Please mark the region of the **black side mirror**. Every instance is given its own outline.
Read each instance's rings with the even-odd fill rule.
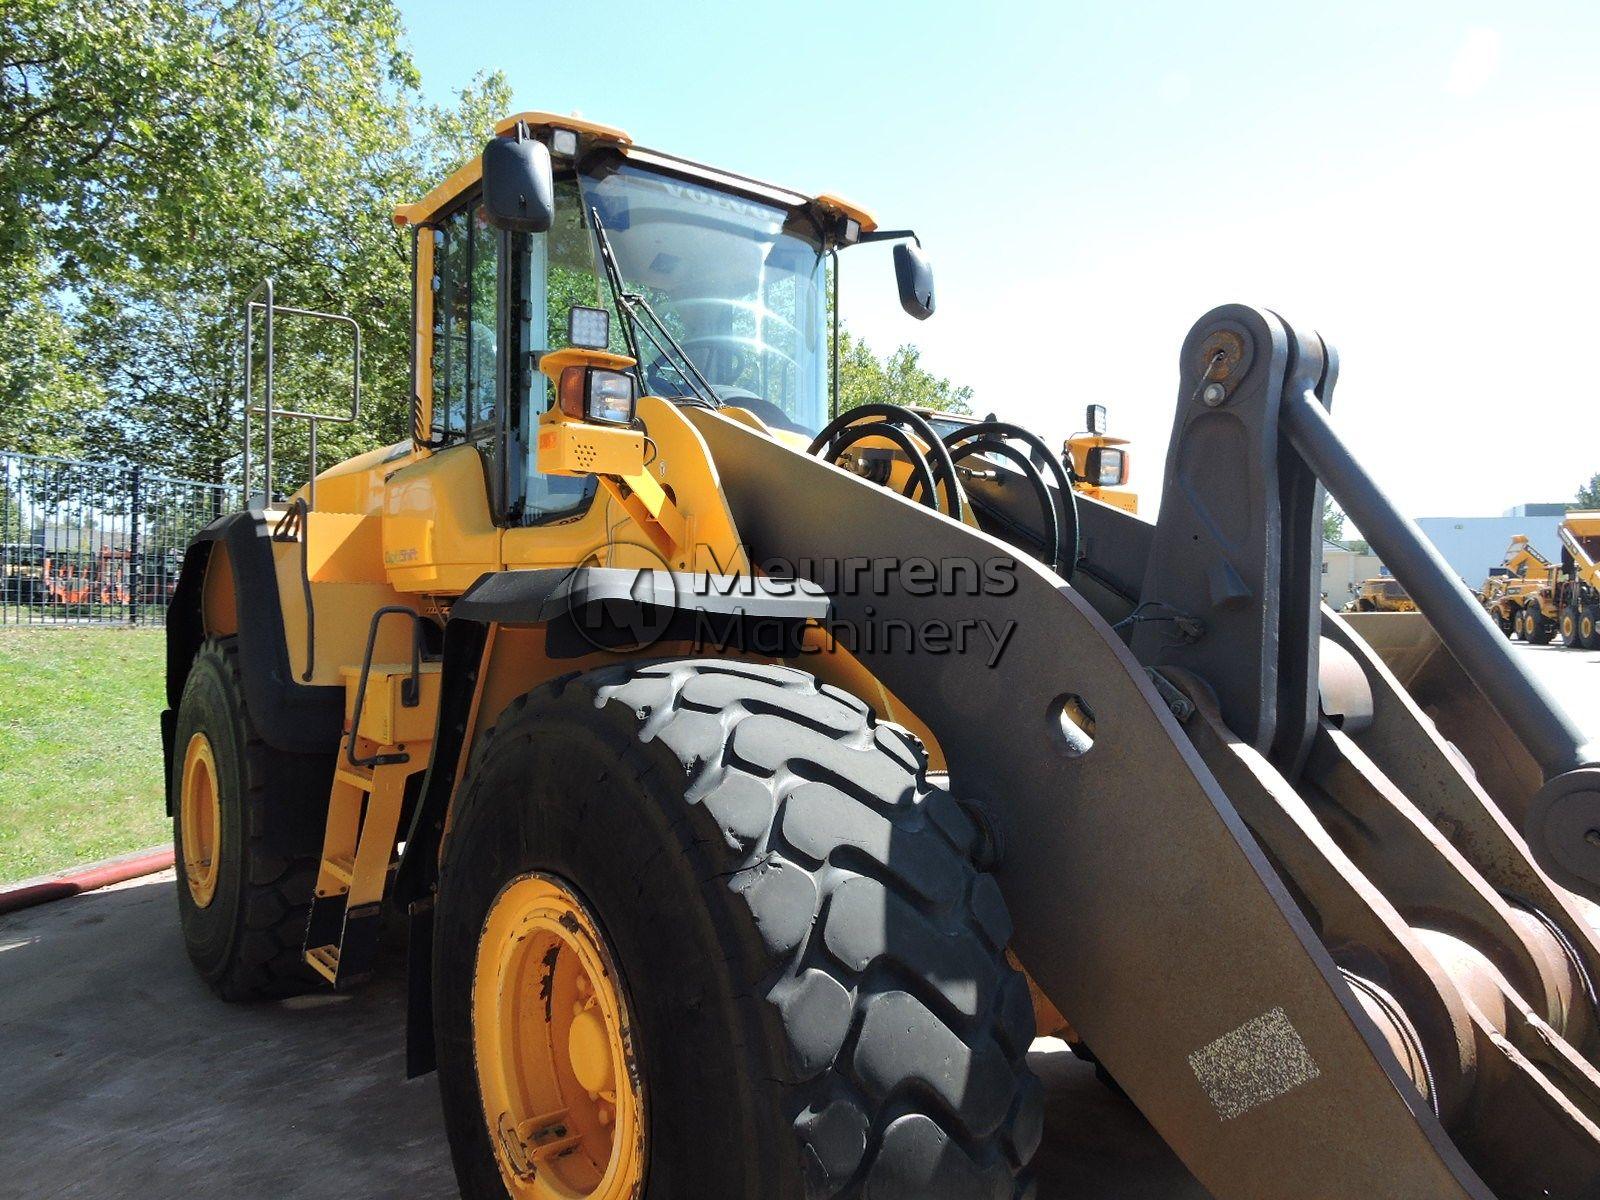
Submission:
[[[900,242],[893,247],[893,258],[900,300],[904,310],[917,320],[925,320],[934,313],[935,303],[931,265],[919,246],[910,242]]]
[[[520,131],[515,138],[495,138],[488,142],[482,153],[483,209],[488,223],[497,228],[520,232],[538,233],[547,231],[552,226],[554,211],[552,166],[548,148]]]

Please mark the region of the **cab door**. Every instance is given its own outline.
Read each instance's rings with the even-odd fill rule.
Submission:
[[[485,572],[499,569],[502,530],[494,515],[502,502],[505,447],[498,399],[503,373],[502,281],[507,237],[488,225],[474,194],[448,212],[418,228],[416,362],[427,455],[387,477],[383,515],[383,558],[391,582],[398,590],[458,595]]]

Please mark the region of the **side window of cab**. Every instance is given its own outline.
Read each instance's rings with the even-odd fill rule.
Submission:
[[[437,223],[433,230],[434,246],[432,358],[432,437],[435,443],[450,444],[475,440],[483,451],[492,455],[497,431],[497,321],[499,234],[483,219],[480,207],[475,202]]]

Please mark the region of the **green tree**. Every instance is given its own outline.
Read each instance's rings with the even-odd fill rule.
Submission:
[[[1572,508],[1591,510],[1600,509],[1600,473],[1597,473],[1578,489]]]
[[[866,342],[841,328],[839,348],[839,409],[843,411],[871,402],[887,402],[924,407],[961,414],[971,413],[972,388],[932,374],[920,365],[920,352],[913,344],[902,345],[886,359],[880,359]]]
[[[1322,535],[1325,541],[1342,544],[1344,536],[1346,520],[1345,515],[1331,496],[1324,494],[1322,514]]]
[[[452,106],[424,106],[391,0],[119,0],[88,10],[60,0],[18,0],[0,20],[0,199],[28,218],[0,229],[0,280],[25,279],[0,300],[0,334],[26,326],[43,342],[30,370],[0,369],[0,445],[87,451],[213,479],[237,468],[243,371],[238,352],[244,298],[263,277],[274,277],[279,303],[355,315],[363,331],[363,418],[357,427],[323,426],[321,462],[405,436],[409,403],[410,236],[390,221],[393,204],[418,196],[476,150],[510,100],[503,77],[483,75]],[[285,316],[277,325],[279,401],[332,415],[348,407],[348,337],[340,330]],[[276,431],[284,484],[304,478],[305,424],[284,423]],[[253,362],[258,392],[263,363]]]

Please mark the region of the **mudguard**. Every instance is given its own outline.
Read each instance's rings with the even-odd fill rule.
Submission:
[[[338,686],[307,686],[296,681],[291,672],[267,515],[259,509],[222,516],[203,528],[188,548],[167,615],[167,708],[160,716],[169,809],[171,792],[172,733],[176,712],[193,659],[205,636],[202,602],[206,566],[217,542],[226,545],[234,576],[235,594],[252,599],[238,609],[238,645],[243,683],[251,718],[264,740],[275,749],[300,754],[330,753],[338,749],[345,693]]]

